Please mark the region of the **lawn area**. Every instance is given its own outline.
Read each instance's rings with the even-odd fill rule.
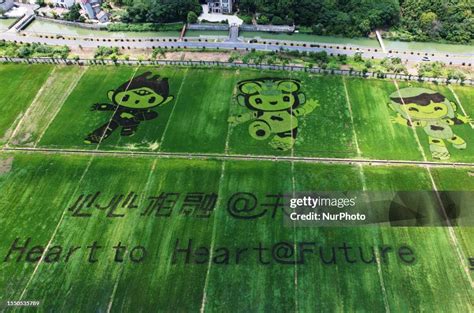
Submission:
[[[258,32],[242,31],[238,35],[245,38],[254,38],[269,39],[278,40],[297,41],[319,43],[325,44],[342,45],[348,45],[373,48],[378,48],[380,47],[376,39],[362,38],[347,38],[331,36],[321,36],[304,33],[294,33],[290,34],[284,33]]]

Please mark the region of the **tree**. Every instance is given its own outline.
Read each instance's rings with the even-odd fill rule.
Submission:
[[[266,25],[270,23],[270,22],[269,18],[265,15],[261,15],[261,17],[260,15],[257,21],[258,21],[258,24]]]
[[[69,21],[77,21],[81,19],[81,15],[80,12],[81,8],[79,4],[75,3],[69,10],[69,12],[64,15],[64,18]]]
[[[190,11],[194,12],[198,16],[202,10],[198,0],[141,0],[139,1],[133,1],[127,8],[125,13],[122,18],[122,21],[126,23],[142,23],[146,22],[155,23],[167,23],[172,22],[185,21]]]
[[[196,23],[197,23],[198,19],[198,17],[196,13],[192,11],[190,11],[189,13],[188,11],[187,19],[187,23],[191,24]]]
[[[272,21],[271,19],[271,24],[276,25],[284,25],[285,23],[285,22],[281,17],[277,16],[273,16]]]
[[[355,62],[363,62],[362,54],[361,52],[357,52],[357,54],[356,52],[353,58]]]
[[[426,29],[430,28],[437,19],[437,15],[435,13],[431,12],[425,12],[421,14],[420,19],[421,27],[426,30]]]

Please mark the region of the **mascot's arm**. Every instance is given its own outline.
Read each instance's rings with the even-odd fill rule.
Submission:
[[[296,117],[307,115],[311,113],[315,109],[320,106],[318,101],[314,99],[310,99],[302,106],[301,107],[294,110],[293,113]]]
[[[117,106],[113,104],[105,103],[96,103],[91,106],[91,111],[115,111],[117,108]]]
[[[158,113],[154,111],[146,111],[144,112],[139,112],[134,115],[135,119],[140,120],[138,121],[143,121],[155,119],[158,115]]]
[[[456,113],[456,117],[449,119],[445,120],[448,125],[455,125],[464,124],[468,124],[473,122],[473,120],[468,116],[457,114]]]
[[[254,119],[258,117],[258,112],[249,112],[247,113],[242,114],[235,116],[231,116],[228,118],[228,122],[233,125],[237,125]]]
[[[401,114],[397,114],[397,117],[392,117],[391,119],[392,123],[399,124],[405,126],[411,126],[412,124],[408,119],[404,118]],[[425,122],[421,121],[414,121],[413,124],[413,126],[417,127],[418,126],[425,126],[426,124]]]

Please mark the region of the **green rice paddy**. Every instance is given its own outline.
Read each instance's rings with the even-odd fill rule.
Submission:
[[[469,312],[473,304],[472,271],[466,268],[474,252],[472,226],[440,227],[390,227],[384,224],[361,227],[298,227],[285,224],[283,207],[267,205],[277,196],[316,191],[430,191],[434,189],[456,191],[474,191],[474,180],[471,167],[431,168],[411,165],[401,166],[304,162],[300,157],[424,161],[423,152],[432,161],[422,131],[391,123],[390,117],[396,114],[386,105],[397,86],[391,81],[267,71],[166,67],[77,67],[17,65],[0,65],[1,97],[0,137],[4,148],[30,151],[3,151],[0,155],[0,258],[0,310],[6,309],[7,301],[22,300],[40,301],[39,311],[238,312],[261,311],[281,312],[344,311],[397,312],[418,311]],[[267,78],[298,80],[306,100],[316,99],[320,104],[313,112],[298,118],[298,132],[294,146],[286,151],[278,151],[269,145],[269,140],[255,140],[250,136],[247,123],[232,126],[227,119],[251,111],[237,102],[239,81]],[[94,129],[110,121],[113,111],[90,111],[94,103],[110,103],[107,94],[129,80],[149,71],[167,79],[173,100],[153,110],[158,113],[157,118],[140,122],[134,136],[122,136],[119,128],[99,144],[86,144],[83,139]],[[474,110],[471,87],[423,85],[440,92],[452,101],[460,101],[467,114]],[[16,252],[6,257],[16,238],[20,246],[30,237],[28,250],[37,245],[57,249],[40,262],[26,262],[27,255]],[[458,125],[459,133],[467,142],[466,150],[452,151],[451,161],[473,162],[474,137],[470,125]],[[257,202],[253,219],[241,218],[246,214],[231,205],[237,194],[253,195]],[[311,242],[314,253],[306,252],[304,262],[295,263],[298,257],[289,253],[288,246]],[[413,252],[414,262],[405,262],[397,253],[406,246]],[[320,248],[328,260],[332,246],[337,260],[326,265],[319,259]],[[348,262],[340,247],[344,244],[354,248],[350,252],[357,262]],[[236,159],[232,156],[261,157],[266,160]],[[435,208],[429,208],[434,218],[441,219]],[[294,161],[282,160],[280,156],[295,156]],[[392,250],[383,255],[380,249],[389,246]],[[86,198],[85,204],[79,209],[78,200]],[[119,244],[125,247],[116,259]],[[92,258],[90,252],[95,242],[96,249]],[[278,243],[283,250],[273,250]],[[44,149],[57,149],[49,154]],[[33,260],[38,252],[28,255]]]

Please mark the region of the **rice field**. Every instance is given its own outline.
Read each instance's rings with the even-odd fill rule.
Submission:
[[[39,311],[170,312],[238,312],[261,311],[281,312],[346,311],[406,312],[410,311],[469,312],[474,299],[470,261],[474,252],[469,206],[465,206],[460,218],[451,220],[453,227],[392,227],[388,221],[388,209],[369,213],[384,218],[385,223],[356,227],[301,227],[286,220],[287,208],[281,199],[312,192],[370,192],[396,193],[402,191],[474,191],[472,164],[474,141],[470,124],[453,125],[466,141],[466,149],[450,149],[450,160],[433,160],[425,131],[394,123],[390,97],[398,89],[420,87],[399,82],[281,72],[207,68],[0,65],[1,99],[0,135],[3,150],[0,154],[0,259],[0,310],[23,310],[9,305],[9,301],[39,301]],[[440,93],[467,115],[473,111],[472,87],[424,85],[420,86]],[[431,221],[442,222],[445,216],[431,201],[425,207]],[[467,163],[463,167],[424,167],[419,161]],[[102,125],[106,125],[97,143],[85,140]],[[375,160],[409,161],[404,165],[383,165]],[[338,165],[322,158],[345,160]],[[146,111],[136,107],[157,104]],[[25,251],[11,248],[25,246]]]

